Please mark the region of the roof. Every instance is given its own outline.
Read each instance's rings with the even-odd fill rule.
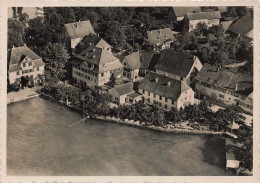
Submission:
[[[9,61],[9,65],[16,64],[20,63],[21,59],[25,57],[26,56],[30,58],[32,60],[37,60],[42,58],[40,57],[29,48],[27,46],[23,46],[21,47],[15,47],[11,49],[11,51],[10,58],[7,59],[11,59]]]
[[[238,149],[239,148],[243,145],[242,144],[237,142],[235,142],[232,140],[228,138],[227,138],[225,142],[226,142],[226,159],[229,160],[239,160],[236,157],[236,156]]]
[[[157,44],[157,43],[161,44],[166,41],[169,40],[173,40],[174,38],[173,34],[170,28],[163,28],[165,29],[161,29],[148,31],[147,32],[148,39],[147,39],[150,44]]]
[[[193,7],[172,7],[174,11],[176,16],[179,17],[185,16],[186,13],[200,12],[201,11],[200,7],[195,7],[195,6]]]
[[[189,20],[194,20],[209,19],[207,20],[215,19],[219,19],[221,18],[220,11],[211,11],[209,12],[205,12],[191,13],[187,13],[186,15]]]
[[[82,21],[78,22],[70,23],[64,25],[67,31],[67,32],[71,39],[80,38],[90,34],[90,33],[95,34],[95,32],[92,26],[90,21],[88,20],[86,21]]]
[[[101,48],[111,48],[112,46],[110,45],[104,40],[102,38],[97,36],[97,35],[92,34],[90,35],[85,36],[80,42],[79,45],[86,45],[93,46]]]
[[[142,95],[136,92],[128,94],[129,97],[134,98],[141,96],[142,96]]]
[[[97,65],[101,65],[101,67],[95,67],[94,70],[99,72],[103,72],[119,68],[123,68],[123,66],[117,58],[110,52],[104,49],[96,47],[89,47],[81,52],[81,53],[75,56],[75,60],[73,62],[74,65],[79,65],[81,64],[79,60],[83,61],[81,62],[89,63]]]
[[[219,69],[215,66],[207,64],[205,64],[201,70],[195,78],[197,80],[204,83],[218,87],[227,89],[232,90],[234,91],[239,94],[246,96],[250,95],[253,91],[253,78],[250,76],[244,74],[232,72],[226,69],[221,68]],[[235,90],[237,84],[237,89],[236,92]]]
[[[130,68],[130,69],[135,70],[140,68],[141,64],[140,59],[140,55],[139,51],[135,52],[134,52],[129,55],[125,56],[125,59],[124,59],[127,63]]]
[[[145,76],[145,77],[140,83],[138,86],[139,89],[143,89],[144,90],[149,91],[157,95],[164,96],[162,97],[169,98],[175,101],[179,98],[180,94],[190,89],[190,87],[185,83],[179,80],[177,80],[152,72],[149,73],[149,74]],[[167,84],[169,81],[170,85],[168,86]],[[158,80],[156,83],[156,78],[158,78]]]
[[[186,77],[190,72],[194,64],[194,62],[195,60],[193,55],[191,55],[187,52],[177,52],[171,49],[166,49],[161,55],[158,62],[155,67],[156,69],[160,70],[177,75],[181,77]]]
[[[230,27],[229,28],[228,30],[236,34],[241,35],[245,35],[250,32],[253,28],[253,17],[250,15],[246,15],[248,16],[245,16],[240,19],[236,22]]]
[[[134,92],[133,88],[134,86],[133,82],[127,82],[129,83],[122,84],[110,89],[109,90],[109,91],[113,90],[117,92],[120,96],[123,95],[129,94]]]
[[[228,21],[222,21],[220,24],[224,27],[222,28],[226,31],[230,26],[233,22],[234,21],[230,20]]]

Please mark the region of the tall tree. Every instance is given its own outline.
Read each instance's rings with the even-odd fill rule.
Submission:
[[[44,61],[46,62],[47,70],[49,70],[52,76],[60,80],[63,80],[67,71],[66,72],[65,67],[68,61],[69,57],[69,55],[65,48],[62,44],[58,43],[52,43],[54,44],[49,43],[44,50],[42,56]]]
[[[19,21],[15,19],[11,18],[9,18],[8,21],[8,49],[12,48],[14,46],[18,47],[24,45],[24,25]]]

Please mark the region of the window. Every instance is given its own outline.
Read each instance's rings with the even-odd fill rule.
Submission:
[[[143,90],[142,93],[145,94],[145,90]]]
[[[156,100],[155,102],[154,100],[154,104],[157,104]]]
[[[18,70],[16,73],[16,75],[19,75],[20,74]]]
[[[30,72],[33,72],[33,69],[30,69]]]
[[[245,96],[241,96],[241,99],[245,100],[247,98]]]
[[[147,98],[147,100],[150,104],[150,98]]]
[[[245,103],[241,102],[240,103],[241,106],[245,106]]]
[[[23,63],[23,67],[26,67],[26,63]]]
[[[220,98],[224,98],[224,95],[220,94],[219,95]]]
[[[150,92],[148,90],[148,96],[150,96]]]
[[[160,108],[162,105],[162,103],[160,101],[159,104]]]
[[[32,66],[32,62],[29,62],[29,66]]]
[[[183,81],[183,77],[181,77],[180,80]]]
[[[162,96],[159,96],[159,99],[162,100]]]
[[[174,100],[172,100],[172,105],[174,105]]]
[[[39,67],[37,67],[37,71],[39,71]]]
[[[165,103],[165,109],[167,109],[167,105]]]
[[[104,73],[101,73],[101,77],[105,76],[104,75]]]

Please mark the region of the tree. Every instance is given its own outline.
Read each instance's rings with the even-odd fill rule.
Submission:
[[[60,80],[64,79],[65,75],[66,72],[65,67],[68,61],[69,57],[69,55],[65,48],[62,44],[58,43],[54,43],[52,44],[48,44],[48,46],[44,49],[43,54],[43,60],[47,63],[46,65],[46,69],[50,71],[51,75],[55,78],[59,79]]]
[[[215,38],[214,34],[210,33],[208,34],[207,34],[206,38],[208,43],[210,43],[214,41],[215,39],[216,41],[216,36]]]
[[[11,18],[9,18],[8,21],[8,49],[11,49],[13,46],[18,47],[23,46],[24,44],[24,25],[19,21],[15,19]]]
[[[204,22],[199,22],[198,24],[197,22],[195,29],[193,30],[196,34],[197,35],[199,36],[206,35],[208,28],[207,24]]]
[[[114,75],[114,73],[112,73],[110,77],[110,83],[111,87],[114,87],[116,83],[116,79]]]
[[[225,30],[224,31],[223,25],[219,24],[221,25],[213,25],[213,26],[209,28],[208,32],[214,35],[217,39],[222,38],[224,38],[224,34]]]

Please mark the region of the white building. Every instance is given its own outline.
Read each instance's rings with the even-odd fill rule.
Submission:
[[[8,73],[9,83],[12,84],[17,83],[15,84],[20,84],[21,77],[25,77],[25,78],[32,83],[28,83],[30,84],[39,83],[42,81],[41,77],[44,73],[44,68],[45,64],[40,57],[29,48],[25,45],[26,46],[18,47],[13,47],[12,49],[8,50]]]
[[[194,103],[194,91],[187,84],[182,81],[174,79],[152,72],[145,76],[145,77],[138,86],[138,89],[139,93],[143,95],[144,101],[144,102],[152,105],[157,104],[163,109],[170,111],[173,107],[178,109],[183,108],[188,105],[193,105]]]
[[[70,47],[74,49],[83,38],[88,35],[92,34],[96,34],[92,26],[90,21],[88,20],[86,21],[82,21],[71,23],[66,24],[64,25],[65,27],[70,40]]]
[[[208,12],[204,12],[192,13],[187,13],[184,18],[184,25],[187,30],[191,31],[197,27],[195,26],[199,23],[205,23],[208,27],[212,27],[214,25],[218,25],[220,24],[220,20],[221,16],[220,11],[212,11]]]
[[[129,83],[122,84],[108,90],[108,93],[111,95],[112,99],[113,102],[117,102],[116,103],[121,105],[126,103],[131,104],[133,104],[141,100],[142,100],[142,95],[139,94],[134,91],[134,86],[133,82],[127,82]]]
[[[253,78],[250,76],[244,74],[231,72],[225,69],[219,68],[213,65],[205,64],[199,74],[195,77],[196,83],[195,85],[196,91],[212,99],[231,106],[239,106],[244,110],[248,112],[253,113]]]
[[[123,66],[119,60],[119,59],[114,56],[110,51],[108,51],[104,48],[93,47],[89,47],[81,52],[81,53],[75,56],[73,61],[72,62],[72,78],[73,78],[75,82],[80,83],[84,86],[88,86],[90,87],[97,86],[101,86],[110,81],[110,78],[112,74],[113,74],[116,79],[122,78]]]
[[[173,79],[180,80],[184,82],[189,85],[193,82],[194,78],[201,69],[202,65],[198,57],[191,55],[187,52],[177,52],[171,49],[166,49],[161,55],[158,62],[155,67],[155,72],[159,74],[164,75]]]

